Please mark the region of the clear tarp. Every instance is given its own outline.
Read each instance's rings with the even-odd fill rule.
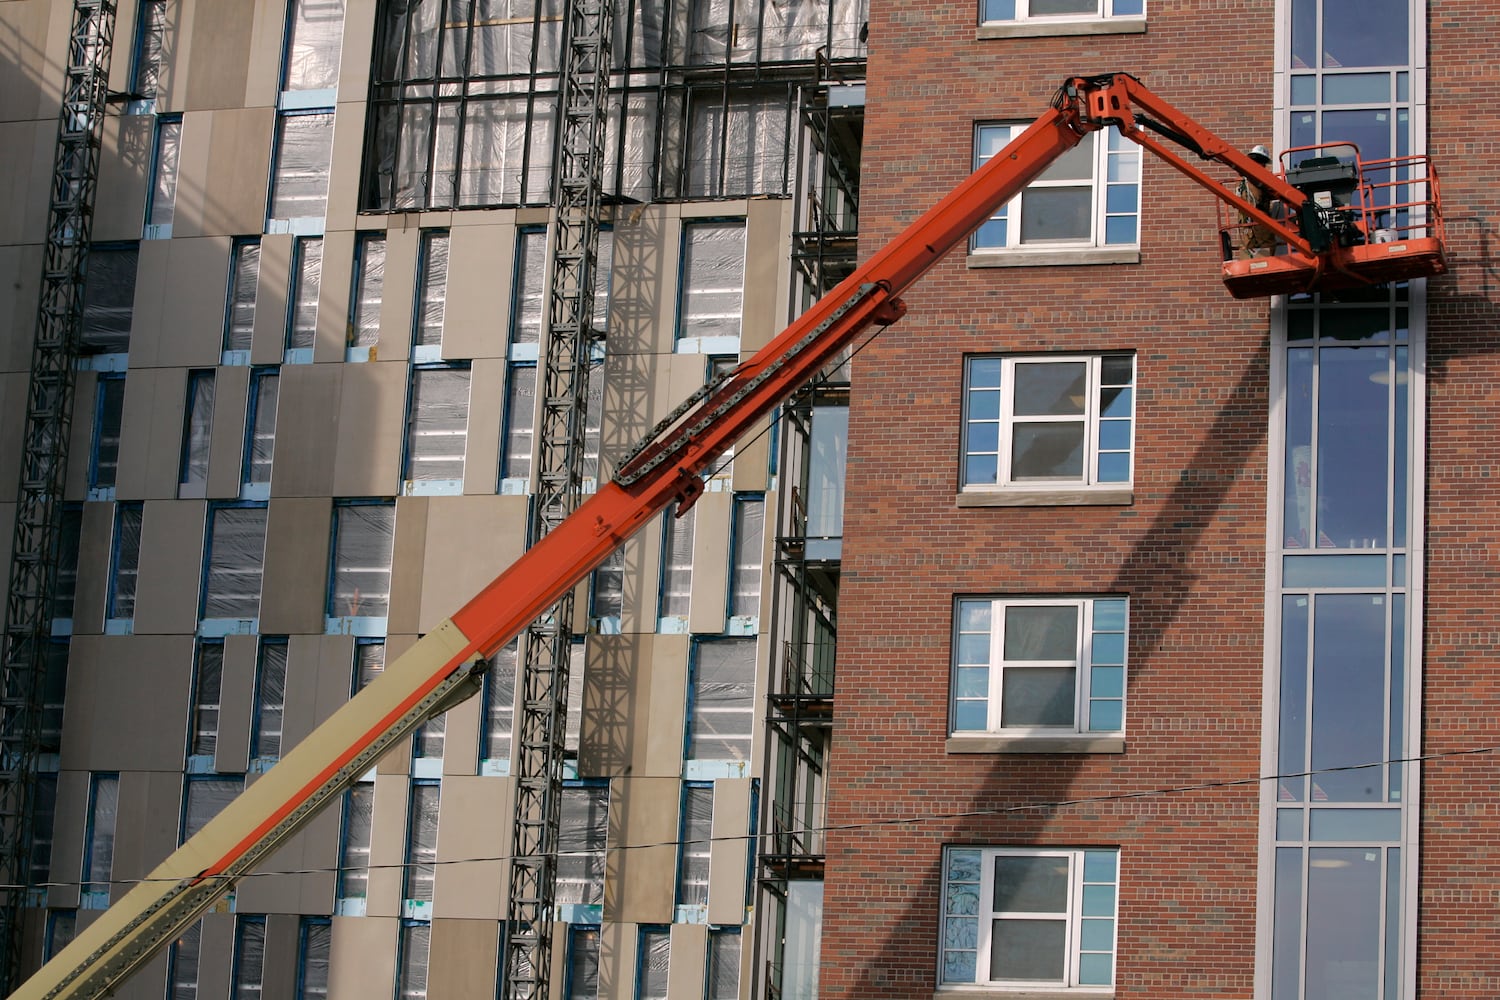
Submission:
[[[301,922],[300,959],[300,1000],[319,1000],[328,996],[331,953],[331,921],[303,917]]]
[[[441,344],[443,330],[449,253],[449,234],[445,232],[423,233],[421,271],[417,308],[418,312],[415,339],[416,346],[436,346]]]
[[[351,786],[346,795],[343,835],[340,856],[338,898],[365,898],[367,892],[374,797],[374,782],[358,782]]]
[[[233,1000],[261,1000],[262,996],[265,949],[266,926],[265,917],[254,917],[238,916],[236,920],[236,935],[234,961]]]
[[[171,946],[170,979],[168,986],[169,1000],[198,1000],[199,965],[202,924],[200,920],[184,930]]]
[[[437,847],[440,786],[436,783],[417,783],[412,785],[408,821],[407,854],[403,895],[403,899],[430,902],[433,898]]]
[[[278,119],[274,176],[272,182],[270,217],[274,219],[322,218],[325,214],[333,138],[334,114],[330,113],[285,114]]]
[[[687,149],[685,159],[687,197],[742,196],[753,194],[785,194],[788,190],[788,153],[793,103],[785,89],[763,92],[736,92],[729,94],[727,106],[712,91],[695,91],[692,96]]]
[[[193,724],[190,749],[190,755],[213,755],[216,751],[222,687],[224,648],[223,643],[204,643],[199,646],[195,667]]]
[[[34,819],[30,853],[31,859],[30,875],[32,884],[36,886],[46,886],[51,880],[51,864],[55,825],[58,777],[56,772],[38,772],[34,787]],[[57,927],[54,920],[54,926],[48,928],[48,958],[71,940],[73,928],[68,926]]]
[[[545,230],[524,230],[518,234],[513,299],[512,344],[533,344],[539,342],[544,313],[544,298],[546,283],[546,256],[547,234]]]
[[[460,204],[510,204],[546,199],[550,186],[556,95],[538,94],[529,100],[526,96],[470,99],[463,121],[463,151],[460,174],[459,199]],[[440,134],[438,140],[440,150],[446,138]]]
[[[659,617],[687,617],[689,610],[693,567],[692,560],[696,507],[690,508],[681,516],[677,516],[677,508],[674,503],[664,514],[664,536],[662,554],[661,594],[658,613]]]
[[[701,785],[688,785],[685,789],[683,803],[681,862],[679,877],[679,904],[687,906],[708,904],[713,804],[713,785],[709,783]]]
[[[79,550],[83,512],[81,506],[70,505],[63,507],[61,523],[56,543],[54,590],[52,612],[55,619],[69,620],[73,618],[78,570]]]
[[[393,503],[345,504],[336,506],[334,577],[329,614],[336,617],[385,617],[388,613],[395,508]]]
[[[279,373],[273,370],[257,372],[252,381],[252,398],[253,416],[251,424],[251,437],[245,472],[245,481],[249,483],[269,483],[272,473],[279,392]]]
[[[532,365],[511,365],[507,392],[506,433],[503,462],[503,477],[509,479],[528,479],[531,473],[535,415],[537,368]]]
[[[384,668],[385,646],[384,642],[362,642],[356,647],[355,662],[355,693],[361,691],[372,681],[382,673]]]
[[[755,616],[759,614],[760,605],[765,509],[764,499],[737,499],[734,506],[734,550],[731,585],[730,612],[731,616]]]
[[[596,618],[611,617],[619,617],[622,611],[623,593],[624,552],[617,549],[594,571],[591,604],[591,615]]]
[[[296,271],[291,328],[288,335],[287,347],[297,349],[310,349],[315,345],[323,252],[323,239],[319,237],[303,237],[296,241]]]
[[[337,86],[344,20],[344,0],[293,0],[286,45],[286,62],[283,89],[289,91],[331,89]]]
[[[598,1000],[600,941],[598,929],[583,929],[575,927],[570,929],[569,942],[567,1000]]]
[[[357,274],[355,299],[350,334],[350,346],[374,347],[379,339],[380,317],[387,244],[385,235],[364,235],[359,240],[356,257]]]
[[[288,647],[285,642],[263,642],[261,646],[257,680],[255,725],[253,736],[252,757],[265,759],[279,758],[281,749],[285,702]]]
[[[465,368],[419,369],[413,370],[407,445],[407,479],[415,481],[462,480],[463,476],[470,389],[470,371]]]
[[[158,120],[153,176],[153,182],[147,219],[147,225],[171,225],[174,214],[182,123],[181,119],[162,118]]]
[[[249,351],[251,346],[260,264],[260,242],[238,242],[234,248],[231,266],[230,299],[226,324],[224,349],[228,351]]]
[[[415,757],[441,760],[444,754],[446,726],[446,712],[426,720],[413,733],[413,753]]]
[[[585,645],[581,637],[576,637],[570,652],[569,683],[564,738],[564,748],[571,756],[576,756],[580,745],[584,688],[586,667]]]
[[[120,505],[117,510],[115,549],[115,563],[110,594],[109,618],[117,619],[134,618],[134,603],[136,591],[143,513],[142,506],[135,505]]]
[[[584,453],[582,459],[581,473],[583,477],[597,479],[599,472],[599,461],[601,449],[604,389],[604,362],[601,358],[590,363],[588,371],[589,381],[585,420]]]
[[[104,375],[100,377],[97,384],[97,404],[94,447],[91,466],[90,485],[95,488],[108,488],[116,485],[125,385],[124,377]]]
[[[67,683],[69,648],[67,641],[51,641],[44,644],[44,666],[39,736],[41,752],[55,753],[60,751],[64,706]]]
[[[494,655],[492,666],[485,675],[484,694],[483,744],[481,759],[509,761],[511,755],[518,653],[518,640],[513,640]]]
[[[697,644],[693,675],[688,758],[694,760],[749,761],[754,724],[755,667],[755,638],[701,642]]]
[[[709,931],[709,963],[707,1000],[736,1000],[740,994],[740,965],[742,936],[736,931],[720,929]]]
[[[80,345],[86,353],[125,353],[128,348],[138,263],[138,248],[134,245],[126,247],[91,247],[87,255]]]
[[[207,484],[215,393],[215,371],[193,371],[189,377],[187,400],[187,427],[179,483],[180,488],[196,489],[199,496]]]
[[[678,337],[738,336],[740,332],[745,260],[745,227],[742,221],[693,223],[684,225]]]
[[[204,618],[254,619],[259,613],[267,512],[265,507],[251,508],[221,508],[213,511],[209,563],[205,589]]]
[[[608,787],[564,787],[561,797],[555,898],[558,903],[594,905],[602,903],[608,823]]]
[[[427,996],[431,925],[427,923],[411,923],[402,925],[401,930],[399,1000],[418,1000]]]
[[[665,930],[650,930],[641,932],[641,941],[638,997],[642,1000],[666,1000],[668,993],[668,977],[670,950],[670,933]]]
[[[183,840],[187,840],[203,829],[220,811],[241,794],[244,787],[243,778],[236,776],[194,776],[188,778],[184,807]]]

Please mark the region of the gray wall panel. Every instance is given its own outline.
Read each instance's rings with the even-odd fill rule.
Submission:
[[[334,431],[338,415],[344,365],[293,365],[281,369],[278,405],[278,431],[272,469],[272,495],[278,497],[333,496],[333,472],[336,437]]]
[[[179,478],[187,373],[184,368],[165,369],[130,369],[126,379],[116,496],[123,500],[175,498]]]
[[[610,788],[609,844],[612,848],[606,864],[604,920],[655,924],[671,923],[674,913],[681,785],[679,778],[612,778]]]
[[[75,636],[72,645],[64,720],[62,768],[103,771],[183,771],[186,744],[194,645],[193,636]],[[151,719],[151,725],[120,725],[120,719]]]
[[[206,496],[216,499],[233,499],[239,496],[244,476],[244,448],[246,440],[246,423],[251,370],[244,366],[220,366],[216,370],[213,420]]]
[[[269,503],[265,562],[260,615],[262,632],[269,634],[315,634],[324,631],[332,505],[328,498],[276,498]]]
[[[134,627],[135,634],[192,633],[196,631],[203,571],[206,504],[200,500],[161,500],[144,503]]]
[[[214,769],[222,773],[244,773],[248,768],[254,707],[255,685],[259,651],[259,637],[251,635],[226,636],[220,702],[219,727]]]

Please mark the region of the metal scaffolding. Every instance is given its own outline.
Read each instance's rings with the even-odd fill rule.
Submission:
[[[49,196],[49,210],[38,313],[29,382],[4,629],[0,687],[0,937],[0,984],[8,993],[19,981],[24,910],[29,902],[38,760],[41,738],[41,703],[56,570],[56,553],[74,398],[74,365],[84,309],[84,282],[91,232],[116,11],[115,0],[75,0]]]
[[[530,538],[534,544],[576,509],[582,486],[589,376],[604,337],[594,323],[594,293],[602,196],[606,114],[608,105],[613,0],[571,0],[567,7],[559,135],[554,183],[553,251],[542,378],[538,480],[531,507]],[[571,593],[527,629],[519,687],[522,694],[516,758],[516,804],[505,941],[507,995],[518,1000],[545,1000],[549,993],[551,946],[574,602]]]

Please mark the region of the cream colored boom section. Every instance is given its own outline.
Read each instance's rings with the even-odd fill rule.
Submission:
[[[466,651],[473,646],[448,620],[394,661],[355,699],[349,701],[134,888],[116,902],[12,995],[12,1000],[99,996],[185,929],[242,875],[375,763],[376,759],[426,718],[477,692],[485,663]],[[466,657],[470,668],[445,669],[446,665]],[[235,860],[223,870],[204,877],[229,857]]]

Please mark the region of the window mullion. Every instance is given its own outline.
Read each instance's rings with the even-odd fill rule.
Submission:
[[[1065,940],[1066,972],[1065,986],[1074,987],[1079,983],[1081,956],[1081,927],[1084,889],[1082,873],[1082,855],[1071,851],[1068,856],[1070,904],[1066,920]]]
[[[1003,601],[994,601],[991,612],[989,689],[987,725],[990,732],[999,732],[1001,728],[1001,699],[1003,684],[1004,658],[1003,660],[1005,610],[1008,604]]]

